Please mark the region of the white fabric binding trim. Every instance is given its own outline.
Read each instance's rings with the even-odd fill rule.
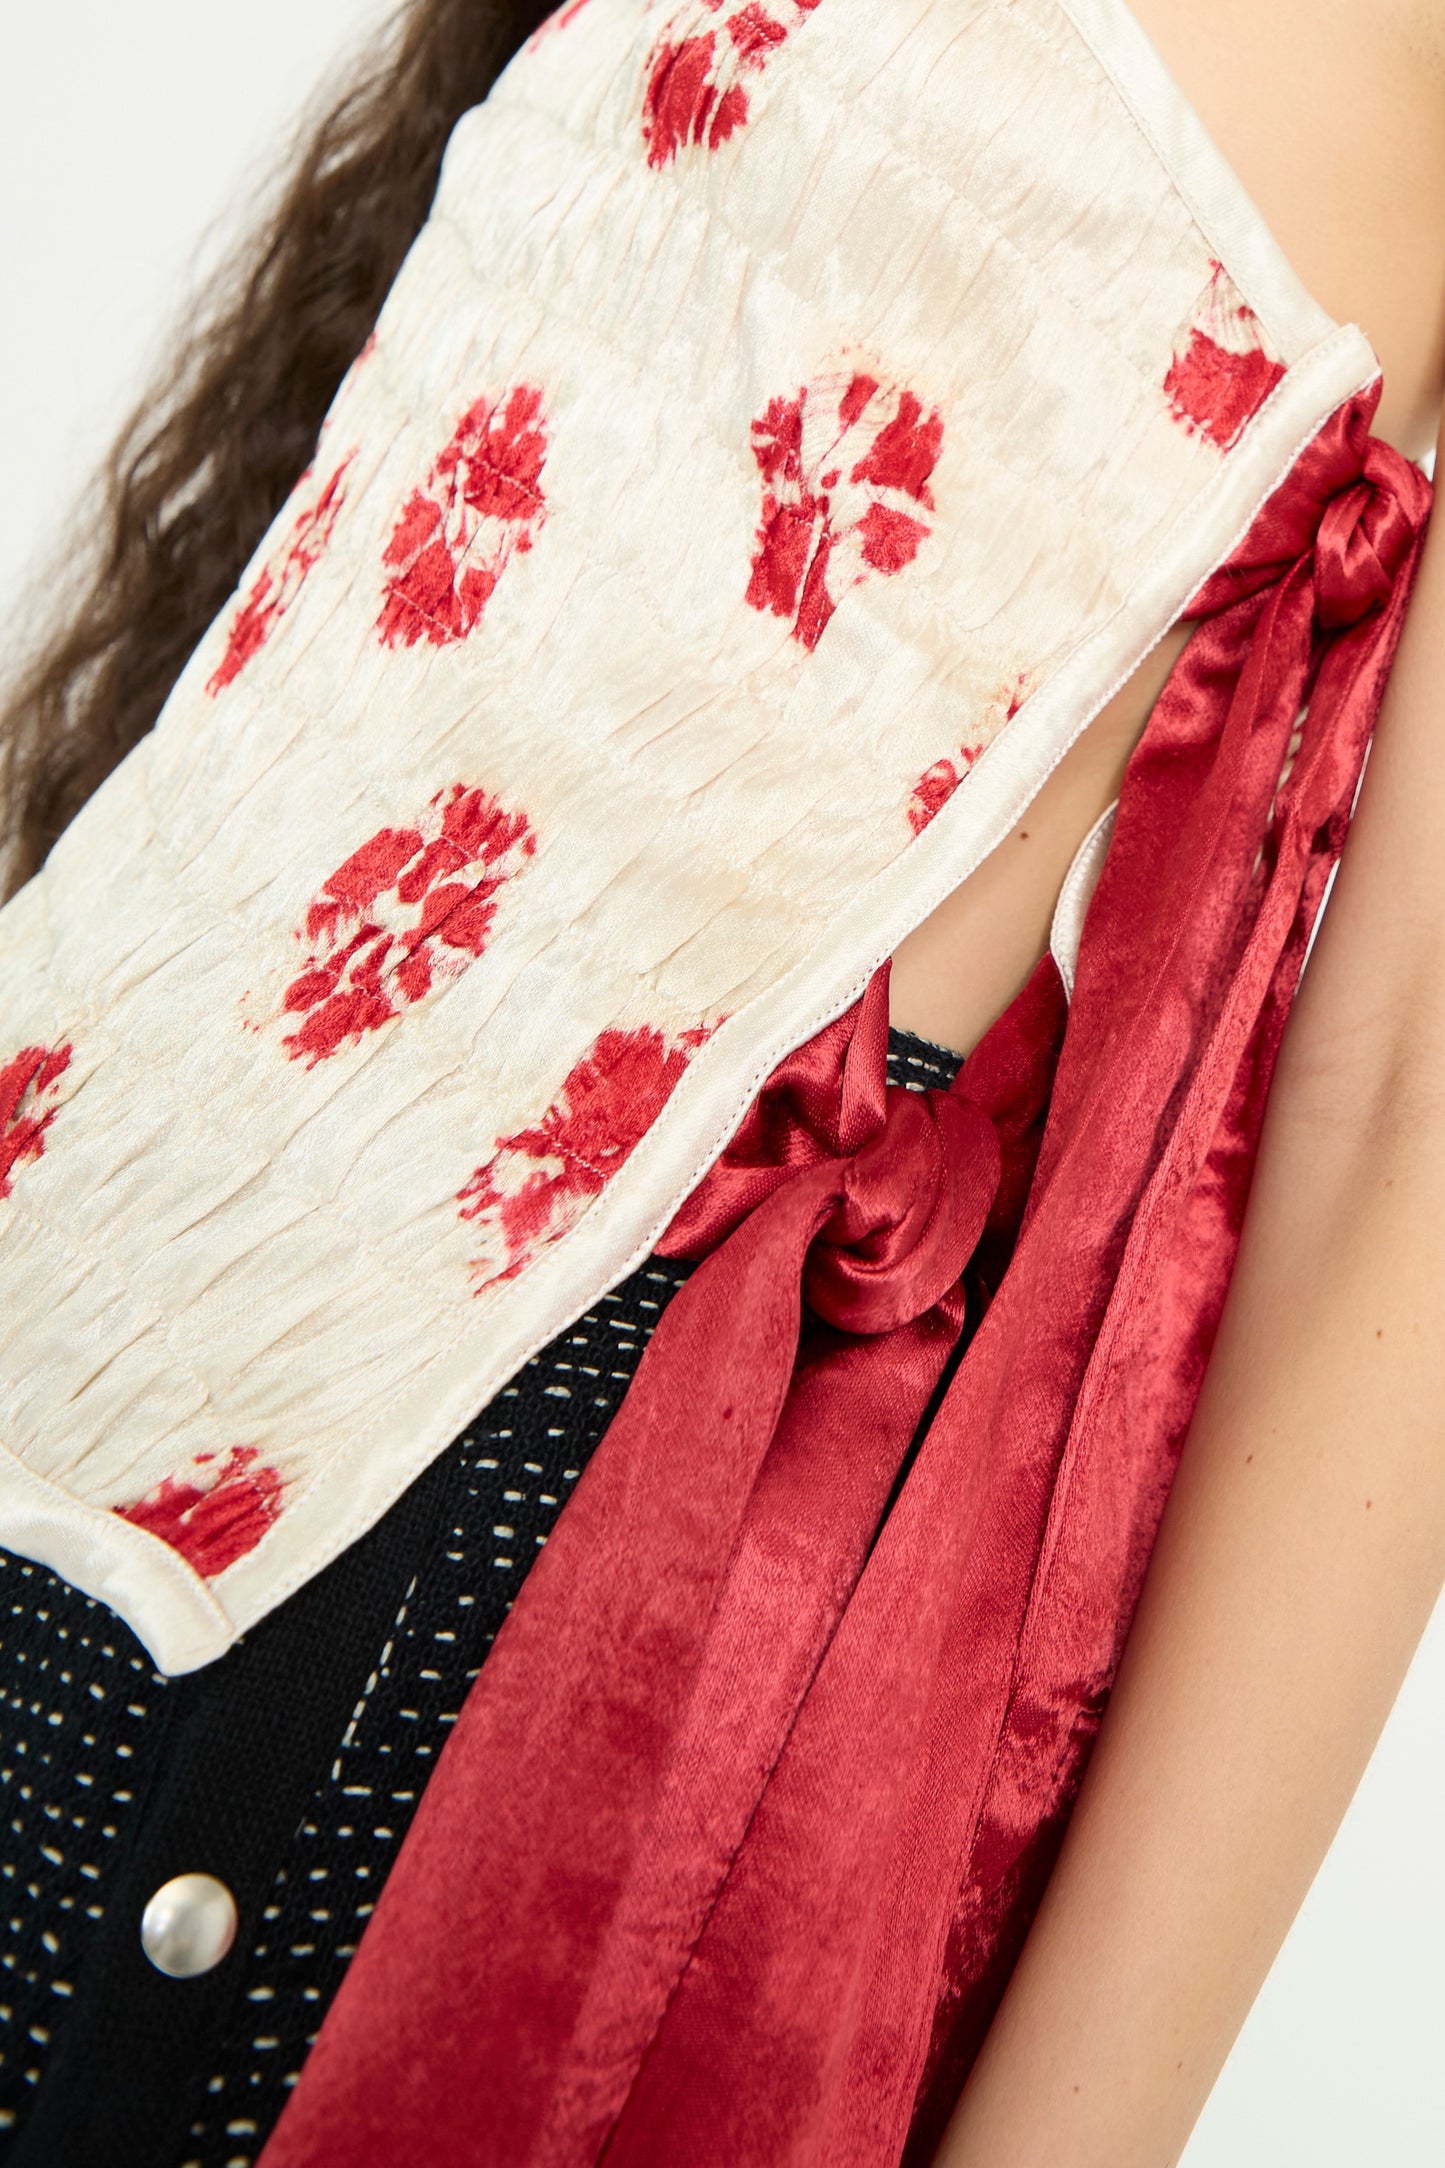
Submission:
[[[1139,21],[1123,0],[1056,0],[1103,65],[1231,277],[1283,352],[1304,349],[1328,335],[1334,322],[1304,286],[1237,174],[1226,160]]]
[[[1118,806],[1117,798],[1104,810],[1081,842],[1061,887],[1051,925],[1049,944],[1068,997],[1072,999],[1085,918],[1102,871],[1113,833]]]

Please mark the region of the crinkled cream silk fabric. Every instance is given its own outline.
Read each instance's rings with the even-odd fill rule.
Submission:
[[[1125,11],[1106,0],[788,0],[765,15],[734,0],[579,0],[544,28],[450,145],[437,207],[330,415],[313,465],[146,739],[0,916],[0,1533],[121,1611],[167,1670],[205,1663],[366,1528],[522,1362],[646,1252],[779,1058],[851,1004],[879,960],[1004,835],[1054,762],[1228,552],[1324,417],[1375,374],[1369,347],[1308,300]]]

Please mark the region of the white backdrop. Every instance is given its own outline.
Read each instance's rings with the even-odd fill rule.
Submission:
[[[196,269],[237,229],[315,87],[387,12],[379,0],[249,0],[245,8],[178,0],[0,1],[0,290],[5,298],[5,336],[0,345],[0,613],[12,639],[26,637],[28,585],[86,519],[86,479],[177,320]],[[1445,2138],[1445,1606],[1438,1612],[1351,1811],[1258,2002],[1184,2158],[1189,2168],[1443,2168]]]

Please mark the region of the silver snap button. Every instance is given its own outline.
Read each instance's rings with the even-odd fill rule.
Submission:
[[[145,1955],[158,1970],[175,1979],[201,1976],[217,1966],[232,1947],[239,1922],[234,1896],[224,1883],[205,1873],[190,1873],[172,1879],[152,1894],[141,1919],[141,1940]]]

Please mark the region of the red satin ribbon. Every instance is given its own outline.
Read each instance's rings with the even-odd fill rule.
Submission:
[[[1429,493],[1419,474],[1368,436],[1369,394],[1330,421],[1190,613],[1204,617],[1129,766],[1111,851],[1090,915],[1036,1172],[1032,1167],[1059,1019],[1057,984],[1042,973],[947,1094],[882,1093],[884,987],[782,1066],[722,1162],[670,1231],[678,1254],[710,1253],[664,1316],[636,1379],[474,1689],[264,2166],[570,2163],[626,2168],[872,2168],[927,2157],[1031,1918],[1107,1693],[1227,1285],[1269,1073],[1324,881],[1338,851],[1417,554]],[[876,1542],[879,1514],[962,1325],[961,1269],[993,1283],[1028,1194],[1014,1255]]]
[[[516,1605],[456,1729],[387,1889],[429,1906],[449,1882],[443,1945],[389,1950],[384,1991],[412,2025],[424,2005],[440,2016],[457,1998],[476,2013],[481,1965],[488,2058],[445,2102],[423,2099],[433,2075],[404,2050],[396,2081],[418,2089],[403,2112],[425,2117],[431,2158],[460,2158],[483,2119],[489,2160],[547,2158],[559,2125],[585,2122],[600,2144],[699,1932],[870,1545],[902,1462],[966,1317],[963,1274],[987,1230],[994,1248],[1009,1240],[1027,1184],[1067,1009],[1051,957],[967,1064],[951,1093],[887,1087],[888,971],[879,971],[861,1002],[780,1065],[729,1147],[658,1244],[663,1253],[703,1260],[664,1313],[628,1394]],[[395,2140],[376,2131],[374,2158],[391,2160]],[[566,2063],[567,2091],[553,2098],[550,2077]]]

